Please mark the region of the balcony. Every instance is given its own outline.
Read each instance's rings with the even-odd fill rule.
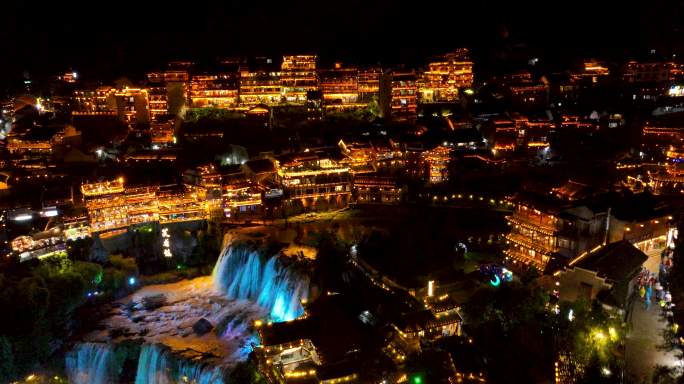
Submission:
[[[506,235],[506,239],[511,242],[518,245],[528,248],[536,252],[548,255],[558,252],[558,247],[550,245],[550,244],[535,240],[517,233],[510,233]]]
[[[507,217],[507,220],[513,224],[522,226],[528,229],[540,232],[548,235],[552,235],[559,231],[560,229],[556,219],[547,217],[540,215],[532,215],[519,211],[513,215]]]

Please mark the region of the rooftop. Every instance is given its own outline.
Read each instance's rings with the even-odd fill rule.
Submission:
[[[575,266],[584,269],[597,272],[599,275],[616,282],[622,282],[630,279],[634,276],[641,266],[649,257],[625,239],[605,246],[596,252],[590,254],[578,262]]]

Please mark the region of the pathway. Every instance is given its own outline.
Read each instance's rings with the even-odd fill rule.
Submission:
[[[651,376],[657,365],[674,366],[679,364],[673,352],[661,351],[658,347],[664,343],[662,333],[667,325],[666,321],[660,317],[661,310],[657,303],[653,304],[649,309],[645,309],[643,301],[638,297],[632,303],[631,313],[628,320],[631,326],[626,342],[626,378],[633,378],[633,383],[651,383]]]

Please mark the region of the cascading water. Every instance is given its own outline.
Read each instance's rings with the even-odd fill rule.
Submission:
[[[250,300],[269,311],[270,318],[276,321],[288,321],[300,316],[303,312],[301,301],[308,297],[309,283],[308,278],[300,275],[283,265],[276,256],[264,257],[257,251],[241,244],[234,244],[226,247],[222,253],[213,271],[214,286],[229,298]]]
[[[121,367],[119,367],[116,360],[113,346],[109,344],[99,343],[84,343],[76,345],[78,346],[66,356],[66,367],[69,383],[76,384],[107,384],[115,382]]]
[[[201,384],[225,384],[224,377],[224,372],[222,368],[205,364],[186,361],[175,356],[171,353],[169,349],[156,344],[146,344],[141,348],[136,377],[135,384],[174,384],[178,383]]]

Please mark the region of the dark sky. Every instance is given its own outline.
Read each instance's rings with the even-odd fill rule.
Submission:
[[[673,34],[672,30],[682,26],[682,0],[575,0],[520,1],[456,0],[443,1],[363,0],[317,0],[191,1],[107,0],[86,2],[5,0],[0,7],[0,45],[6,54],[1,63],[3,78],[20,76],[25,69],[33,75],[62,72],[70,66],[84,73],[110,77],[128,73],[141,73],[170,59],[210,60],[219,56],[264,54],[275,55],[284,52],[317,51],[323,61],[341,60],[365,63],[379,62],[390,64],[399,62],[418,63],[427,55],[463,45],[469,46],[485,58],[491,48],[525,42],[550,59],[562,60],[575,55],[624,55],[625,50],[636,51],[660,42],[682,41],[682,33]]]

